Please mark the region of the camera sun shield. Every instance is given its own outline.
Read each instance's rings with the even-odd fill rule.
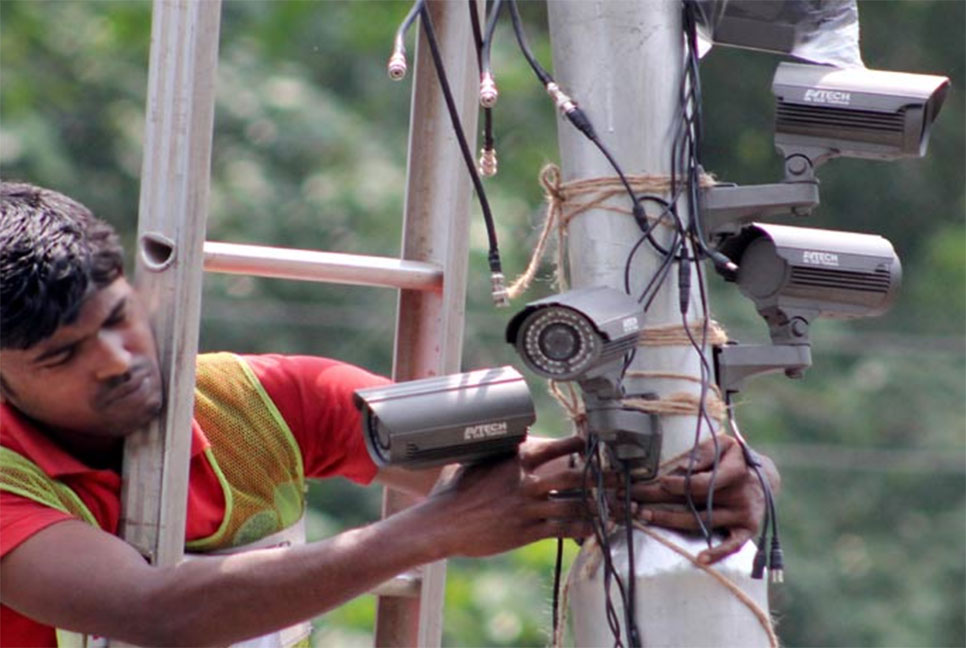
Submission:
[[[837,156],[891,160],[910,157],[922,157],[926,152],[931,126],[938,114],[948,91],[949,81],[947,77],[857,68],[840,69],[826,66],[781,62],[776,70],[772,87],[776,100],[775,145],[787,157],[804,154],[815,167],[828,158]]]
[[[416,469],[452,463],[470,463],[496,456],[513,454],[526,437],[528,428],[535,420],[535,411],[528,387],[522,375],[512,367],[506,366],[357,390],[353,399],[361,414],[362,431],[367,448],[374,462],[381,467],[392,465]]]

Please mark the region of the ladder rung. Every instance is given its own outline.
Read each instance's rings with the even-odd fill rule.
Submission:
[[[422,578],[421,572],[417,571],[412,571],[401,574],[391,579],[380,584],[371,590],[370,594],[378,596],[413,597],[419,597]]]
[[[212,272],[335,283],[389,287],[428,291],[436,291],[442,288],[443,272],[437,264],[393,258],[230,243],[206,241],[204,245],[204,270]]]

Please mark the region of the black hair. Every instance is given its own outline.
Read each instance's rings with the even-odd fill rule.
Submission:
[[[85,299],[96,290],[105,287],[123,275],[123,251],[114,229],[107,223],[95,217],[87,207],[61,193],[26,183],[2,182],[0,186],[0,349],[27,349],[51,336],[61,325],[74,323]]]

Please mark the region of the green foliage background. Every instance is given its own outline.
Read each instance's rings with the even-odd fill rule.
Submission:
[[[837,159],[821,169],[822,205],[807,225],[879,233],[892,240],[904,262],[904,285],[898,303],[885,318],[849,323],[823,321],[814,327],[815,364],[802,382],[764,377],[748,386],[739,413],[747,435],[778,462],[784,478],[780,507],[789,581],[772,594],[782,640],[788,646],[966,646],[966,455],[966,336],[966,202],[964,198],[964,116],[966,3],[948,1],[860,2],[863,54],[869,67],[947,75],[953,84],[925,159],[890,163]],[[396,256],[399,247],[410,85],[390,83],[383,68],[394,30],[410,5],[400,2],[226,0],[223,11],[208,239]],[[150,29],[150,4],[144,0],[0,1],[0,176],[43,184],[77,197],[132,239],[136,226]],[[209,275],[205,288],[202,348],[323,354],[346,360],[389,373],[396,297],[390,291]],[[487,184],[497,216],[508,275],[523,269],[543,207],[536,176],[543,163],[557,160],[554,112],[512,45],[508,26],[501,27],[493,56],[502,94],[496,115],[501,174]],[[553,543],[538,544],[486,561],[450,562],[444,643],[448,645],[541,645],[547,641]],[[748,185],[779,180],[782,166],[771,144],[771,77],[778,56],[714,48],[702,64],[706,126],[705,167],[723,179]],[[464,368],[516,362],[501,338],[506,316],[488,306],[483,228],[474,226]],[[313,489],[313,534],[327,534],[378,518],[378,492],[331,482]],[[365,596],[319,619],[319,645],[371,645],[374,600]],[[763,340],[764,324],[735,290],[712,279],[713,309],[737,339]],[[526,1],[522,7],[538,57],[550,62],[544,4]],[[561,434],[567,429],[553,405],[541,395],[539,434]],[[531,297],[549,290],[549,268]]]

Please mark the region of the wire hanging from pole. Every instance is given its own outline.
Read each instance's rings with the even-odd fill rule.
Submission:
[[[492,296],[496,306],[508,306],[509,304],[502,271],[496,231],[491,209],[478,173],[460,120],[459,115],[448,81],[430,13],[426,5],[422,4],[420,8],[421,23],[425,32],[437,76],[454,132],[457,138],[460,150],[477,194],[486,227],[489,245],[488,262],[491,272]]]
[[[492,106],[483,106],[484,123],[483,136],[483,145],[481,149],[479,163],[479,174],[485,177],[491,177],[497,173],[498,164],[493,133]],[[471,24],[476,47],[478,68],[482,80],[483,74],[483,46],[484,42],[480,24],[477,0],[468,0]]]

